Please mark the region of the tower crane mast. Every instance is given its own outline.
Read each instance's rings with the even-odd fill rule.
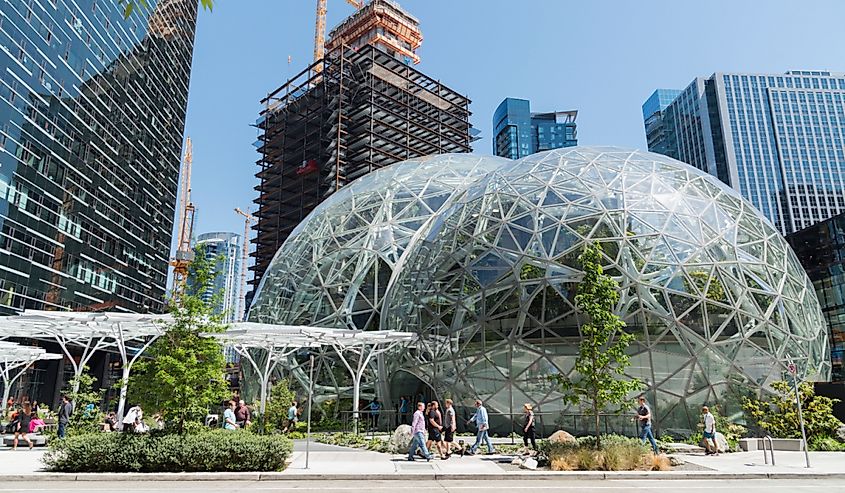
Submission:
[[[248,241],[250,225],[257,220],[255,217],[239,208],[233,210],[238,214],[244,217],[244,234],[242,240],[242,256],[240,270],[240,282],[237,321],[244,321],[246,310],[246,288],[247,266],[249,243]]]
[[[186,142],[186,149],[180,173],[180,193],[179,197],[177,246],[174,258],[170,259],[170,264],[173,268],[173,282],[172,286],[174,295],[177,300],[183,292],[188,273],[188,268],[194,257],[191,240],[193,234],[194,218],[196,208],[191,201],[192,142],[189,136]]]
[[[317,0],[316,11],[315,36],[314,43],[314,61],[317,62],[323,59],[325,52],[326,20],[327,6],[327,0]],[[358,9],[362,8],[364,4],[364,0],[346,0],[346,2]],[[317,72],[321,72],[323,68],[322,62],[313,68]]]

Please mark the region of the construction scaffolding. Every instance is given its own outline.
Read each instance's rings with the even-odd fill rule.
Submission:
[[[256,124],[261,133],[256,144],[261,157],[256,163],[260,166],[256,217],[255,258],[253,287],[257,286],[274,254],[299,222],[321,202],[344,185],[369,172],[403,160],[432,154],[470,152],[474,133],[470,123],[469,99],[410,66],[405,60],[371,45],[360,46],[355,49],[341,44],[262,100],[263,109]]]

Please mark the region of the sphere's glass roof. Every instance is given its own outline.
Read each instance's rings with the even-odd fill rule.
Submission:
[[[617,310],[637,337],[628,374],[647,382],[665,425],[685,426],[696,422],[697,405],[716,402],[737,408],[744,392],[758,392],[783,375],[786,359],[793,359],[808,377],[822,379],[829,373],[827,331],[813,287],[785,240],[753,206],[715,178],[663,155],[610,147],[576,147],[539,153],[517,161],[467,155],[446,155],[400,163],[360,179],[321,204],[302,224],[279,251],[261,285],[250,313],[250,321],[412,331],[425,336],[430,348],[408,353],[412,359],[399,363],[443,392],[484,398],[492,409],[506,413],[515,403],[532,402],[548,410],[561,408],[560,396],[544,376],[572,372],[581,319],[573,303],[581,273],[576,259],[586,241],[599,242],[605,251],[605,269],[619,281],[622,296]]]

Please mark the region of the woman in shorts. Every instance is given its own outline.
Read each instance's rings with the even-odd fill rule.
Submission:
[[[443,427],[443,435],[446,451],[446,458],[450,457],[452,453],[452,449],[456,427],[456,415],[452,399],[446,399],[445,403]]]

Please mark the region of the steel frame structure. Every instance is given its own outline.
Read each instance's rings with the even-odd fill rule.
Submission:
[[[253,286],[257,285],[275,253],[295,227],[323,200],[350,182],[370,172],[403,160],[433,154],[470,152],[472,139],[469,99],[378,48],[366,46],[356,50],[341,45],[272,92],[261,102],[264,108],[256,124],[261,133],[256,145],[261,156],[257,163],[260,168],[256,176],[261,182],[256,188],[260,195],[253,201],[257,204],[256,244]],[[316,70],[320,63],[323,71]]]

